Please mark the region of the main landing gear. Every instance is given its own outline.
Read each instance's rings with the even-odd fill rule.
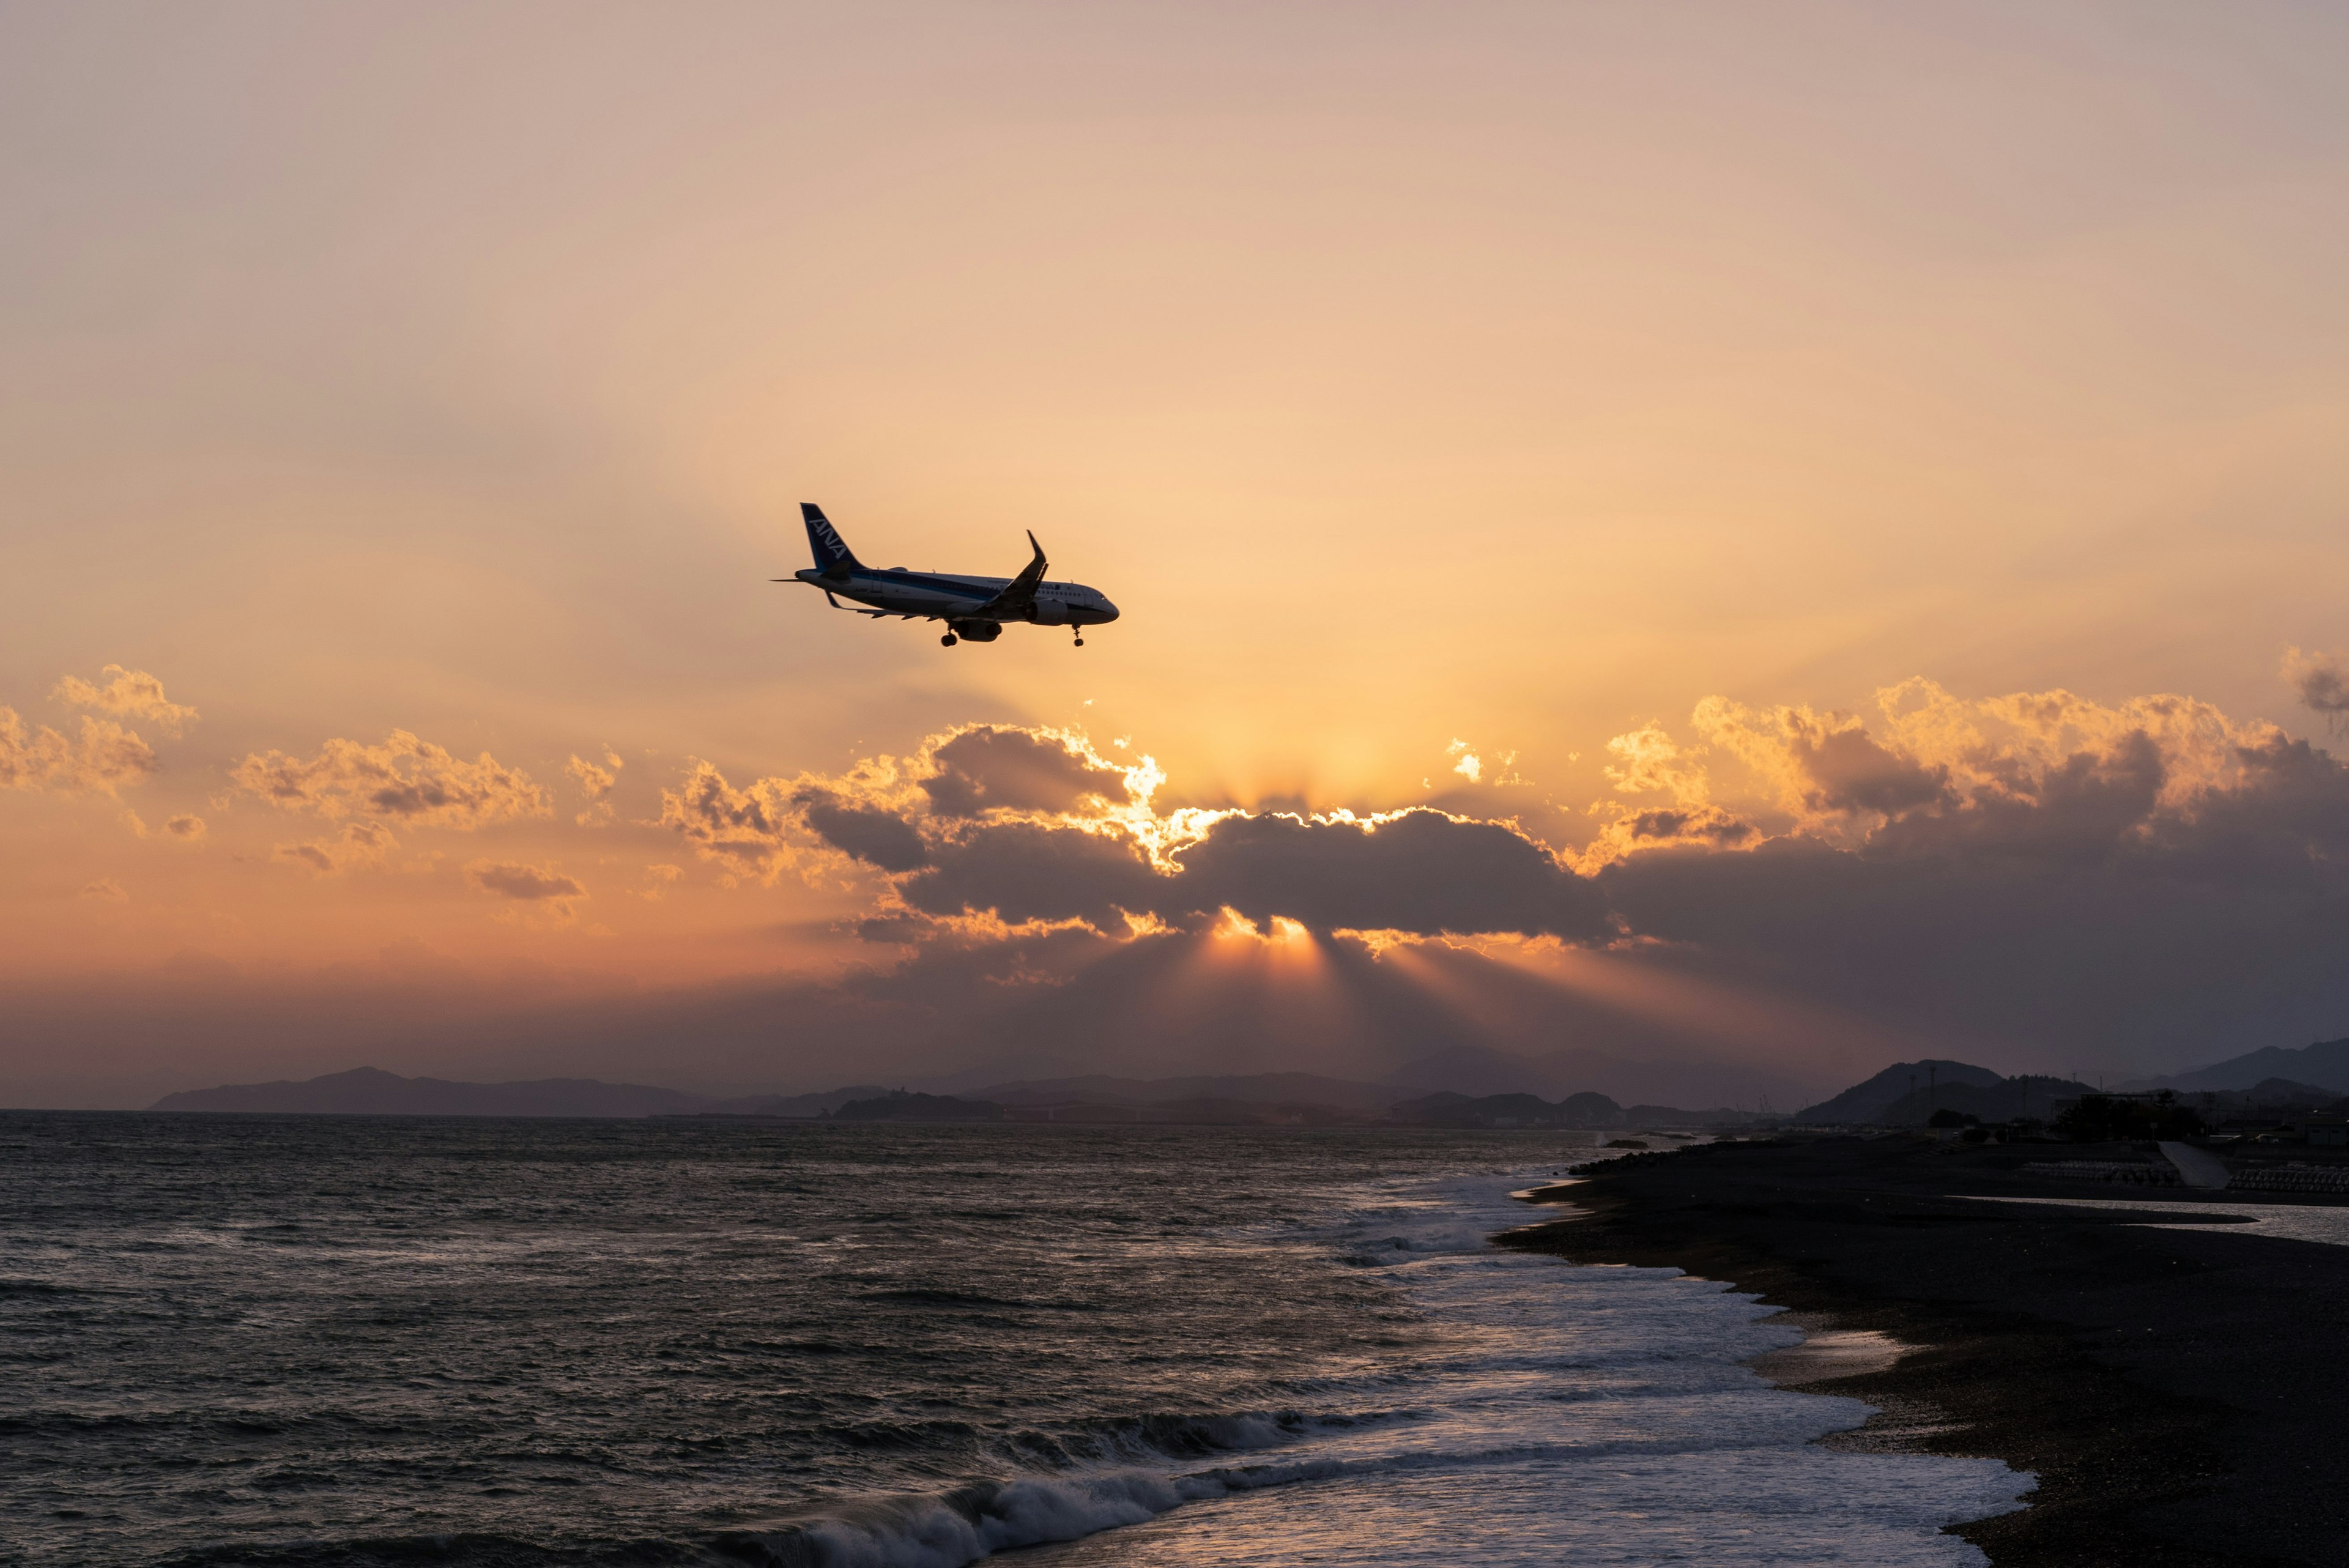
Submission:
[[[949,632],[941,637],[941,647],[953,647],[957,643],[958,639],[955,633]]]

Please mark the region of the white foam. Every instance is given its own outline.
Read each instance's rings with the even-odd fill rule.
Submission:
[[[994,1487],[967,1488],[941,1496],[876,1500],[823,1517],[729,1538],[729,1548],[743,1558],[797,1568],[959,1568],[998,1551],[1074,1540],[1145,1521],[1177,1506],[1189,1493],[1167,1475],[1140,1470],[1096,1471],[1067,1478],[1030,1476]]]
[[[1524,1177],[1399,1183],[1366,1192],[1321,1233],[1358,1265],[1380,1270],[1440,1332],[1412,1370],[1420,1419],[1318,1434],[1275,1457],[1200,1471],[1184,1481],[1217,1480],[1226,1491],[1116,1535],[1054,1549],[1052,1568],[1303,1564],[1457,1564],[1649,1563],[1702,1556],[1721,1565],[1844,1562],[1906,1565],[1982,1563],[1980,1552],[1942,1527],[2012,1510],[2033,1480],[1993,1460],[1836,1452],[1812,1439],[1861,1424],[1870,1409],[1857,1400],[1775,1389],[1744,1363],[1803,1337],[1751,1297],[1672,1270],[1587,1267],[1492,1246],[1489,1236],[1539,1217],[1507,1196]]]
[[[1288,1429],[1236,1416],[1233,1433],[1264,1448],[1246,1461],[1078,1472],[884,1504],[759,1537],[773,1562],[818,1568],[959,1568],[993,1550],[1040,1546],[1033,1568],[1276,1568],[1289,1563],[1521,1565],[1647,1563],[1702,1557],[1721,1568],[1841,1561],[1901,1568],[1982,1563],[1982,1553],[1941,1527],[2012,1510],[2033,1480],[1994,1460],[1835,1452],[1813,1439],[1861,1424],[1870,1408],[1856,1400],[1774,1388],[1744,1363],[1803,1337],[1753,1298],[1671,1270],[1582,1266],[1493,1246],[1489,1236],[1539,1216],[1508,1196],[1523,1176],[1391,1183],[1349,1195],[1307,1239],[1388,1280],[1433,1332],[1404,1366],[1365,1367],[1358,1408],[1399,1399],[1409,1410],[1386,1420]]]

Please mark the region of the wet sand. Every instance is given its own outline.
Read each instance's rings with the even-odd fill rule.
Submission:
[[[1815,1343],[1758,1367],[1777,1382],[1864,1398],[1881,1413],[1835,1445],[1995,1457],[2040,1477],[2028,1509],[1956,1529],[2001,1565],[2349,1563],[2349,1446],[2339,1436],[2349,1390],[2349,1248],[2251,1233],[2251,1228],[2161,1229],[2167,1211],[1967,1200],[1977,1197],[2143,1199],[2146,1192],[2024,1175],[2025,1162],[2066,1158],[2136,1158],[2128,1148],[1974,1147],[1905,1137],[1709,1146],[1619,1161],[1582,1184],[1540,1195],[1571,1202],[1580,1218],[1532,1225],[1507,1241],[1587,1262],[1671,1265],[1733,1283],[1797,1313]],[[2259,1194],[2168,1192],[2197,1220],[2256,1210],[2271,1200]]]

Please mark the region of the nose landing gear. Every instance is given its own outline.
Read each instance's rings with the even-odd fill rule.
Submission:
[[[1081,648],[1084,644],[1081,627],[1072,627],[1074,647]]]

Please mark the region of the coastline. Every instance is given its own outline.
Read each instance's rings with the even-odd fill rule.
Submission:
[[[2333,1396],[2349,1392],[2338,1343],[2349,1317],[2349,1248],[2149,1224],[2150,1216],[2067,1207],[1967,1202],[1969,1196],[2092,1199],[2095,1189],[2025,1175],[2021,1149],[1973,1148],[1908,1138],[1707,1145],[1600,1167],[1587,1181],[1526,1195],[1578,1211],[1503,1236],[1504,1244],[1588,1262],[1679,1267],[1787,1308],[1826,1343],[1756,1366],[1781,1385],[1863,1398],[1879,1412],[1830,1447],[1994,1458],[2039,1479],[2023,1510],[1951,1528],[2002,1567],[2349,1563],[2349,1461],[2333,1438]],[[2210,1194],[2214,1210],[2249,1210],[2258,1197]],[[1910,1348],[1889,1359],[1885,1339]]]

